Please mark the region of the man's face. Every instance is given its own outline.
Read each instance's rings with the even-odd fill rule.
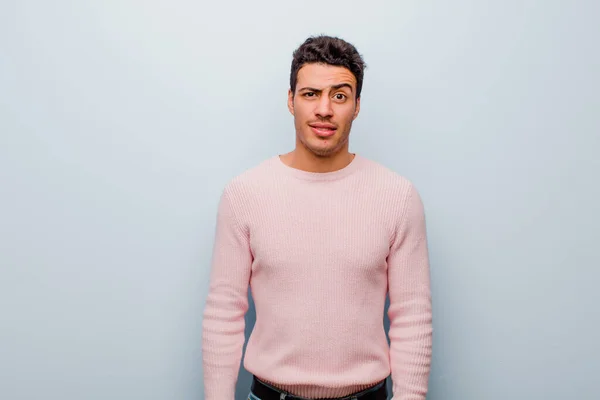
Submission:
[[[295,94],[290,90],[288,94],[288,107],[294,118],[297,140],[303,146],[317,156],[324,157],[333,155],[348,146],[348,139],[353,121],[358,115],[360,107],[360,99],[356,99],[356,80],[353,74],[347,69],[343,67],[312,63],[304,65],[298,72]]]

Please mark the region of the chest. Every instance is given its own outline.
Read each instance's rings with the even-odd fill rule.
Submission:
[[[368,277],[373,274],[386,272],[386,260],[393,231],[393,224],[383,203],[375,202],[369,195],[329,196],[321,194],[299,194],[300,198],[283,198],[267,209],[259,207],[261,218],[256,218],[254,223],[249,223],[250,243],[254,259],[253,274],[267,273],[273,275],[283,274],[294,268],[294,273],[319,273],[323,268],[345,274],[349,272]]]

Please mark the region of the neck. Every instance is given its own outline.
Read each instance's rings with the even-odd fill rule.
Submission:
[[[349,152],[347,148],[329,156],[319,156],[309,151],[302,151],[298,146],[295,150],[280,157],[283,162],[290,167],[308,172],[323,173],[336,171],[344,168],[350,164],[354,158],[355,155]]]

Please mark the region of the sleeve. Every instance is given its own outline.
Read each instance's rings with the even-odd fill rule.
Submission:
[[[230,195],[226,189],[222,194],[218,208],[215,237],[212,258],[209,291],[204,311],[202,326],[202,348],[205,400],[234,400],[235,392],[244,344],[245,315],[248,309],[248,290],[252,259],[249,243],[249,236],[236,217]]]
[[[392,243],[388,260],[388,283],[390,302],[388,313],[390,324],[389,330],[391,374],[393,385],[393,400],[425,400],[428,388],[432,348],[432,313],[429,264],[424,208],[419,194],[411,184],[405,208]]]

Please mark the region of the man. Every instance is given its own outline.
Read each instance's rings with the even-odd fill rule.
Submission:
[[[349,152],[349,136],[353,120],[358,116],[365,64],[354,46],[338,38],[320,36],[307,39],[293,54],[288,105],[295,123],[296,145],[293,151],[267,160],[233,179],[225,188],[219,204],[210,287],[203,319],[203,354],[206,400],[233,400],[244,343],[245,314],[248,307],[247,291],[250,284],[256,309],[256,323],[247,345],[243,366],[255,376],[248,399],[349,399],[372,400],[387,399],[386,378],[391,374],[394,400],[424,400],[427,392],[431,354],[432,324],[428,253],[423,204],[417,191],[407,179],[370,160]],[[389,292],[389,347],[383,323],[385,300]]]

